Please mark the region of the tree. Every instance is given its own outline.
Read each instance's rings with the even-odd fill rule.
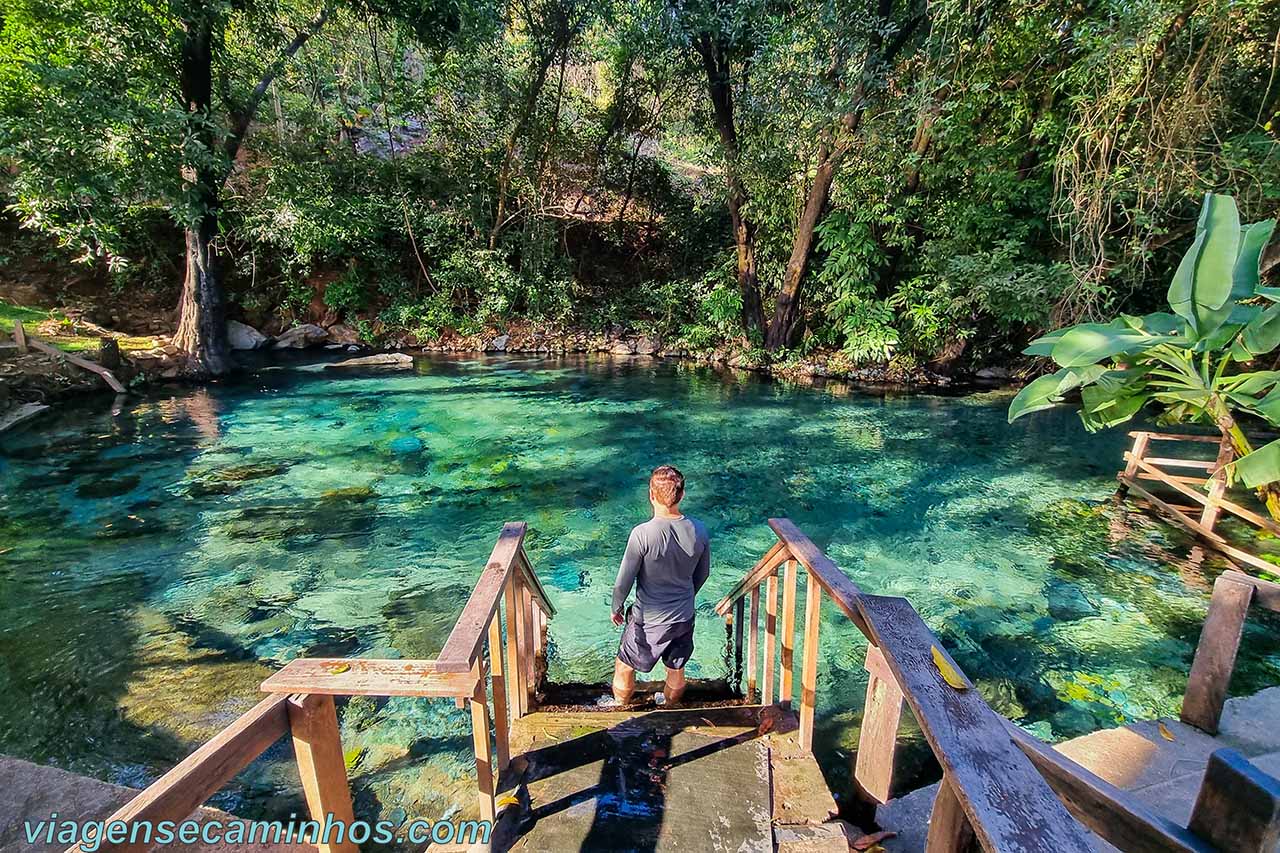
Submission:
[[[1217,428],[1230,443],[1237,457],[1230,469],[1249,486],[1257,488],[1273,518],[1280,520],[1280,492],[1272,485],[1280,480],[1280,439],[1255,450],[1238,422],[1242,411],[1280,429],[1280,370],[1239,370],[1280,347],[1280,289],[1260,286],[1260,259],[1274,232],[1274,219],[1242,227],[1233,197],[1209,194],[1205,197],[1194,241],[1182,259],[1168,289],[1168,303],[1173,313],[1158,312],[1139,317],[1123,315],[1107,324],[1086,323],[1053,332],[1033,342],[1025,354],[1051,357],[1061,370],[1028,383],[1009,405],[1009,420],[1052,407],[1074,389],[1081,389],[1081,419],[1090,431],[1126,422],[1152,402],[1159,406],[1158,419],[1165,423],[1202,423]]]

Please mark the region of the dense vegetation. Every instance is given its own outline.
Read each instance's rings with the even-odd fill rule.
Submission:
[[[802,358],[822,349],[854,362],[972,364],[1013,350],[1047,327],[1158,307],[1208,189],[1233,193],[1247,222],[1280,209],[1280,4],[1273,0],[1019,2],[694,0],[176,0],[0,0],[0,193],[22,228],[56,237],[70,259],[107,269],[123,302],[143,290],[181,291],[177,343],[205,373],[227,370],[225,316],[285,325],[321,308],[372,338],[407,329],[420,339],[500,330],[515,320],[586,329],[627,328],[656,334],[685,348],[737,347],[767,358]],[[1274,244],[1262,254],[1263,277],[1274,273],[1280,254]]]

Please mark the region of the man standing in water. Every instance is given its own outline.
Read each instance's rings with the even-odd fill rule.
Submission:
[[[621,704],[629,704],[635,689],[636,671],[649,673],[660,659],[666,668],[665,697],[668,703],[679,703],[685,689],[684,667],[692,655],[696,593],[708,579],[710,567],[710,549],[707,531],[702,523],[684,515],[679,506],[685,491],[685,477],[674,466],[662,465],[653,471],[648,489],[654,518],[632,529],[615,583],[612,602],[612,619],[615,625],[623,626],[612,685],[614,699]],[[624,604],[634,584],[637,601],[624,613]]]

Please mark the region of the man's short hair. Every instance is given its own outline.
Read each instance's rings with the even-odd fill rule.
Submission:
[[[650,483],[650,488],[654,497],[665,506],[672,507],[678,504],[684,496],[685,488],[685,479],[683,474],[672,465],[661,465],[652,472]]]

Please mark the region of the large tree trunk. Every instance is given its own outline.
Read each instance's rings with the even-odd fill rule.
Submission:
[[[179,307],[179,325],[173,341],[175,346],[191,356],[193,372],[200,375],[220,376],[230,372],[232,365],[226,331],[226,313],[222,282],[222,263],[214,242],[217,229],[216,216],[212,216],[186,231],[187,269]]]
[[[737,257],[737,280],[742,302],[742,322],[747,334],[764,331],[764,313],[760,295],[754,239],[755,228],[743,212],[749,196],[739,173],[739,146],[737,137],[730,74],[730,64],[725,46],[706,33],[695,40],[695,47],[703,62],[708,84],[708,93],[713,106],[715,122],[725,158],[729,210]]]

